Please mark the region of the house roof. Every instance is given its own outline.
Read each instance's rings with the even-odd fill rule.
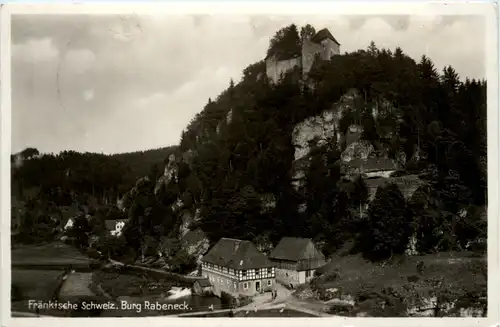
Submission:
[[[273,265],[264,254],[261,253],[252,242],[248,241],[228,238],[221,238],[209,251],[203,258],[203,261],[234,269],[247,269],[273,267]]]
[[[294,261],[298,261],[302,259],[308,247],[312,245],[313,249],[315,249],[314,253],[311,257],[319,259],[324,259],[324,255],[317,249],[311,239],[307,238],[289,237],[284,237],[273,250],[269,256],[272,259],[285,260]],[[311,259],[310,257],[306,259]]]
[[[333,41],[337,44],[340,45],[340,44],[333,36],[327,28],[324,28],[317,32],[311,39],[311,41],[316,42],[318,43],[327,38],[331,39]]]
[[[384,171],[396,170],[397,168],[393,160],[386,158],[374,158],[360,159],[356,158],[346,163],[350,168],[359,169],[363,170],[366,174],[367,172]]]
[[[122,221],[126,223],[129,220],[127,219],[117,219],[115,220],[105,220],[105,226],[107,230],[112,231],[110,230],[115,230],[117,222],[122,222]]]
[[[414,193],[424,182],[416,175],[407,175],[403,176],[385,178],[381,177],[373,178],[369,178],[364,180],[367,187],[370,201],[374,199],[378,187],[383,186],[387,184],[392,183],[396,184],[405,198],[407,199],[411,198]]]
[[[202,287],[208,287],[212,286],[208,278],[204,279],[202,279],[195,281]]]

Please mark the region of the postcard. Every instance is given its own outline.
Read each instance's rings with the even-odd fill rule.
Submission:
[[[3,286],[2,316],[7,326],[87,324],[103,324],[211,325],[258,324],[325,325],[461,325],[492,326],[499,321],[498,202],[498,36],[495,8],[492,4],[409,4],[296,2],[204,3],[3,5],[2,10],[2,230]]]

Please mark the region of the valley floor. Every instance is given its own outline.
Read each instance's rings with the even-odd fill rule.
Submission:
[[[310,284],[302,285],[291,296],[297,299],[297,303],[314,307],[318,310],[325,310],[331,314],[381,316],[418,316],[483,314],[486,310],[487,279],[486,256],[479,257],[469,253],[439,253],[423,256],[403,258],[384,265],[371,263],[357,256],[334,257],[325,268],[321,276],[316,278]],[[441,304],[435,304],[436,297],[443,299]],[[434,310],[442,305],[442,310]]]
[[[414,316],[425,315],[429,316],[484,315],[486,311],[487,280],[486,257],[471,253],[462,252],[458,253],[439,253],[417,257],[407,257],[384,264],[371,263],[358,256],[335,256],[322,270],[322,275],[292,291],[278,283],[277,299],[272,300],[270,292],[256,296],[251,303],[238,309],[236,316],[330,316],[334,315],[353,316]],[[93,289],[90,285],[99,275],[105,279],[97,278],[101,287],[118,296],[132,296],[143,283],[147,290],[149,283],[136,276],[126,276],[119,273],[87,272],[72,272],[66,277],[61,265],[74,267],[92,261],[72,249],[58,244],[15,247],[12,252],[13,271],[12,280],[17,292],[21,292],[23,300],[12,301],[12,311],[25,311],[26,299],[48,300],[57,292],[63,298],[92,296]],[[220,308],[219,299],[191,297],[190,302],[196,312],[213,303]],[[162,286],[155,281],[156,288],[149,291],[154,295],[172,284],[168,282]],[[51,269],[46,270],[29,268],[30,263],[37,265],[53,265]],[[434,296],[441,297],[446,296],[444,302],[439,305],[432,301]],[[133,299],[141,301],[149,297],[141,291]],[[451,305],[455,310],[443,308]],[[217,312],[206,316],[217,316]],[[436,310],[440,305],[443,310]],[[108,275],[114,278],[108,280]]]

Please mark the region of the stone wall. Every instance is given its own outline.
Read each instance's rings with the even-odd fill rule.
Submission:
[[[275,282],[275,278],[262,278],[262,279],[242,281],[239,282],[238,287],[238,293],[241,294],[248,296],[252,296],[257,294],[259,293],[256,289],[256,283],[259,282],[260,284],[260,289],[264,292],[271,291],[275,286],[274,287]],[[247,287],[245,289],[245,283]]]
[[[274,289],[275,278],[264,278],[260,279],[239,281],[236,277],[232,277],[225,274],[207,270],[202,270],[202,276],[208,278],[213,286],[213,291],[215,295],[220,296],[221,293],[224,292],[234,295],[241,294],[251,296],[258,294],[256,287],[256,283],[259,282],[260,284],[260,289],[264,292]]]
[[[282,268],[277,268],[276,271],[276,279],[282,283],[286,285],[290,285],[291,284],[295,286],[299,284],[300,284],[299,277],[299,272],[295,270],[286,269]]]
[[[266,73],[268,77],[275,83],[279,81],[281,74],[285,74],[288,71],[292,70],[296,66],[301,67],[301,57],[298,57],[287,60],[278,61],[271,59],[266,60]]]
[[[336,43],[330,39],[326,39],[322,41],[323,46],[324,44],[324,50],[323,55],[322,55],[324,60],[330,60],[333,55],[337,55],[340,54],[340,46]]]
[[[226,292],[232,294],[238,294],[238,279],[235,277],[231,277],[224,274],[212,271],[206,270],[202,270],[202,277],[208,278],[213,287],[213,291],[215,295],[220,296],[221,292]]]
[[[319,44],[306,40],[303,41],[302,50],[302,69],[303,75],[307,75],[309,72],[314,62],[316,55],[316,54],[320,54],[321,57],[323,57],[324,49],[323,45]]]
[[[324,60],[329,60],[334,55],[340,54],[340,46],[331,40],[329,39],[324,39],[321,44],[316,43],[309,40],[304,40],[302,44],[301,56],[286,60],[277,61],[271,58],[266,60],[266,74],[274,83],[278,82],[281,74],[291,70],[296,66],[301,67],[303,76],[305,76],[309,73],[317,55]]]

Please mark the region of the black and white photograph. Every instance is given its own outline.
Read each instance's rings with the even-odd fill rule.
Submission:
[[[496,174],[492,180],[491,146],[498,146],[498,131],[490,129],[489,104],[491,70],[487,57],[498,53],[487,48],[492,37],[487,10],[451,13],[410,9],[405,13],[369,13],[362,14],[329,12],[284,14],[252,12],[171,14],[161,11],[117,13],[12,13],[9,17],[10,43],[9,164],[10,183],[1,189],[9,194],[10,219],[3,217],[2,229],[10,225],[10,314],[12,321],[24,317],[119,317],[252,318],[272,324],[272,317],[291,318],[389,318],[424,317],[497,318],[498,303],[492,302],[491,272],[499,273],[497,261],[487,261],[491,251],[498,252],[498,243],[491,243],[488,234],[491,200],[498,201]]]

